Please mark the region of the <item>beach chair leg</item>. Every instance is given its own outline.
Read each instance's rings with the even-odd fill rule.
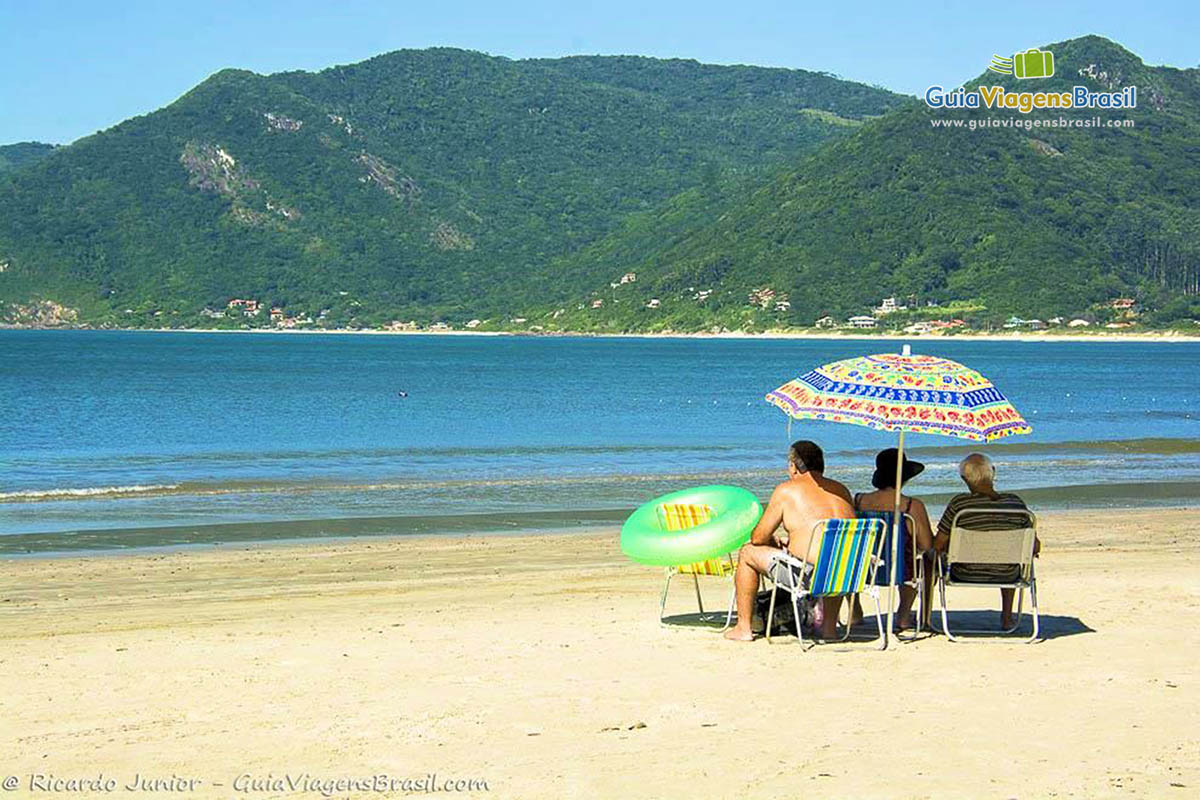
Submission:
[[[1031,578],[1029,587],[1031,599],[1032,625],[1032,632],[1031,637],[1026,642],[1032,643],[1038,640],[1040,636],[1040,626],[1039,613],[1036,590],[1036,579]]]
[[[914,638],[919,637],[922,631],[923,619],[926,613],[925,606],[925,569],[923,556],[918,555],[914,561],[915,565],[916,593],[915,633]]]
[[[912,612],[915,620],[914,627],[911,632],[904,635],[897,633],[892,633],[898,641],[909,642],[915,641],[920,638],[922,630],[922,617],[924,613],[924,601],[923,576],[918,572],[916,575],[916,580],[912,587],[916,593],[915,602],[915,608]]]
[[[947,637],[949,641],[958,641],[951,632],[948,623],[948,612],[946,600],[946,589],[944,577],[939,577],[938,585],[939,589],[941,613],[943,632]]]
[[[773,623],[773,617],[776,601],[776,597],[778,589],[778,584],[773,584],[769,606],[768,616],[766,621],[765,636],[768,643],[770,643]]]
[[[729,604],[727,612],[725,624],[722,630],[726,630],[731,626],[736,607],[736,584],[731,575],[731,590]]]
[[[734,577],[736,573],[736,565],[731,555],[727,555],[727,559],[730,569],[730,574],[731,594],[725,624],[722,630],[726,630],[731,627],[736,605],[736,582]],[[761,574],[759,577],[759,584],[761,588]]]
[[[674,571],[668,568],[667,571],[666,582],[661,595],[660,610],[660,624],[665,625],[665,607],[671,581],[674,574]]]
[[[800,615],[799,606],[795,592],[791,593],[791,598],[793,609],[793,620],[796,627],[796,634],[798,639],[802,644],[802,621]]]
[[[880,594],[876,588],[872,593],[876,607],[876,617],[878,634],[880,641],[879,650],[886,650],[888,646],[888,638],[884,632],[883,618],[882,609],[880,601]]]
[[[801,594],[799,590],[792,593],[794,611],[793,612],[794,620],[796,627],[796,635],[802,651],[804,650],[804,642],[802,633],[803,629],[803,621],[799,609],[799,604],[806,601],[806,595]]]
[[[701,592],[699,587],[698,576],[694,572],[692,576],[693,577],[694,587],[697,601],[700,615],[704,615],[704,610]]]
[[[852,630],[853,614],[853,604],[858,595],[847,595],[843,598],[846,602],[847,612],[847,622],[845,628],[845,633],[839,638],[839,642],[846,642],[850,638]],[[840,620],[840,611],[839,618]]]
[[[935,582],[937,578],[936,567],[936,562],[931,558],[922,557],[921,563],[922,577],[922,584],[921,588],[923,604],[922,609],[922,624],[927,628],[932,629],[933,591]]]

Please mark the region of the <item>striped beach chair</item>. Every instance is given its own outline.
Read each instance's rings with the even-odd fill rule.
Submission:
[[[660,608],[660,623],[666,625],[665,607],[672,578],[677,575],[691,575],[700,614],[705,614],[698,580],[699,576],[709,576],[730,579],[730,602],[725,621],[725,629],[731,625],[735,606],[735,598],[733,586],[733,576],[736,570],[736,563],[731,552],[723,557],[686,564],[666,567],[666,582],[662,592]],[[679,504],[661,504],[656,510],[660,527],[667,531],[682,531],[709,522],[714,516],[713,510],[709,505]]]
[[[1031,510],[1006,507],[973,506],[959,511],[951,521],[950,543],[947,551],[940,554],[936,576],[941,609],[942,631],[950,641],[960,641],[960,637],[950,632],[946,596],[946,587],[961,587],[1015,589],[1018,594],[1013,626],[999,633],[1006,636],[1016,633],[1020,626],[1025,590],[1030,592],[1032,632],[1026,643],[1036,642],[1040,636],[1040,622],[1035,571],[1035,544],[1037,540],[1037,517]],[[987,634],[996,632],[982,629],[969,629],[958,633]]]
[[[877,624],[881,648],[885,646],[879,590],[875,582],[875,572],[879,562],[877,551],[886,531],[885,521],[878,519],[823,519],[814,524],[810,538],[808,555],[816,554],[811,563],[786,553],[777,556],[770,575],[773,586],[766,627],[766,638],[770,641],[777,594],[780,589],[790,594],[795,620],[803,620],[799,605],[803,600],[867,593],[875,599]],[[803,645],[802,624],[797,623],[796,630],[797,637]],[[843,641],[849,638],[851,626],[847,625]]]

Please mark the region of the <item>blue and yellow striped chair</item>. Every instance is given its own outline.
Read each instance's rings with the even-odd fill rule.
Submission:
[[[660,623],[666,624],[665,607],[672,578],[676,575],[692,575],[699,612],[705,614],[698,580],[699,576],[729,577],[731,585],[736,566],[732,553],[725,556],[688,564],[666,567],[666,583],[662,592],[660,608]],[[661,504],[656,510],[660,527],[667,531],[682,531],[706,523],[714,517],[713,510],[709,505],[679,504]],[[726,629],[731,625],[735,606],[732,586],[731,599],[725,622]]]
[[[814,524],[809,541],[809,555],[817,554],[810,564],[789,554],[777,556],[770,576],[773,586],[766,628],[769,642],[777,593],[781,589],[790,594],[795,620],[802,620],[799,605],[804,599],[854,595],[865,592],[875,599],[876,617],[881,647],[885,645],[879,592],[874,573],[880,561],[877,551],[886,531],[886,523],[881,519],[825,519]],[[797,623],[796,630],[798,639],[803,643],[802,624]],[[847,625],[844,640],[849,638],[851,625]]]

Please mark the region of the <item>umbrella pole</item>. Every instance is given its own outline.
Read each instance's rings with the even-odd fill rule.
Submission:
[[[901,507],[901,487],[902,481],[905,438],[905,433],[902,429],[899,435],[893,516],[893,520],[891,540],[891,551],[889,557],[889,575],[887,628],[885,632],[885,646],[892,633],[895,607],[895,596],[897,573],[897,563],[899,552],[900,521]]]
[[[899,553],[899,542],[901,494],[903,471],[905,436],[905,431],[901,428],[899,435],[895,484],[895,492],[893,512],[893,520],[891,540],[891,552],[889,558],[889,573],[887,628],[884,634],[884,648],[886,648],[893,631],[897,569],[897,561]],[[902,356],[911,356],[911,346],[906,344],[902,348]]]

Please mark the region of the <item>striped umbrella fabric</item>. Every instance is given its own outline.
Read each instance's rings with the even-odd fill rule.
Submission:
[[[1032,429],[1000,391],[980,373],[952,360],[925,355],[879,354],[841,360],[820,366],[768,393],[765,399],[793,418],[857,424],[881,430],[944,435],[985,442],[1011,435],[1031,433]]]

